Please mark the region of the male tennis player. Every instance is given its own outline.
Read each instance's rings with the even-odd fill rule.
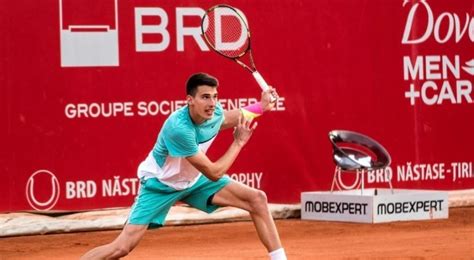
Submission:
[[[252,119],[275,107],[270,98],[277,95],[276,91],[272,88],[262,93],[261,102],[239,109],[224,111],[218,100],[217,79],[205,73],[196,73],[189,78],[186,85],[187,97],[187,105],[172,113],[165,122],[158,136],[155,146],[138,168],[138,176],[141,181],[141,188],[131,209],[128,221],[120,235],[111,243],[93,249],[84,255],[82,259],[116,259],[128,255],[138,243],[147,229],[164,225],[165,218],[171,207],[178,201],[182,201],[196,208],[209,213],[221,206],[231,206],[243,209],[250,213],[260,239],[269,252],[270,259],[286,259],[277,230],[269,210],[265,193],[232,180],[225,174],[237,157],[240,151],[250,138],[257,125]],[[205,154],[219,131],[234,127],[234,140],[223,155],[213,163]]]

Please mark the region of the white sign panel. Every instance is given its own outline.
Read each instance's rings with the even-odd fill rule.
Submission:
[[[341,221],[348,222],[375,223],[398,221],[437,219],[448,218],[448,192],[413,190],[397,190],[393,193],[386,189],[368,189],[362,195],[360,190],[341,191],[335,192],[303,192],[301,195],[301,218],[311,220]]]

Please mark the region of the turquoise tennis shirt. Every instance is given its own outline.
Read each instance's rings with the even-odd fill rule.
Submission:
[[[218,101],[213,117],[199,125],[194,124],[189,114],[189,107],[185,106],[172,113],[164,123],[159,134],[156,142],[152,150],[144,161],[140,165],[138,169],[138,177],[147,179],[155,176],[161,182],[178,190],[186,189],[196,183],[201,173],[186,160],[186,157],[196,155],[200,149],[205,154],[217,135],[224,120],[224,111]]]

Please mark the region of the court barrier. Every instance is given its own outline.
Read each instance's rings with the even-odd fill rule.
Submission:
[[[63,233],[85,231],[93,231],[121,229],[127,218],[129,212],[129,208],[119,208],[115,209],[110,209],[69,214],[55,216],[32,213],[14,213],[0,214],[0,237],[28,235],[35,235],[57,233]],[[212,214],[208,214],[192,208],[182,205],[172,207],[165,226],[216,223],[242,221],[250,221],[250,217],[246,211],[230,207],[221,208]],[[474,189],[465,190],[449,191],[449,207],[461,207],[474,206]],[[275,219],[300,218],[300,208],[300,204],[270,204],[270,209]]]
[[[130,208],[121,208],[119,209],[111,209],[96,211],[83,212],[54,217],[46,215],[31,213],[18,213],[0,214],[0,237],[11,236],[32,235],[86,231],[104,230],[121,229],[126,221]],[[172,207],[166,221],[166,226],[173,225],[184,225],[241,221],[248,221],[250,218],[247,212],[240,209],[229,207],[220,208],[212,214],[208,214],[187,206],[180,205]],[[299,204],[285,205],[287,204],[270,204],[270,209],[274,218],[277,219],[296,218],[300,216],[300,208]]]

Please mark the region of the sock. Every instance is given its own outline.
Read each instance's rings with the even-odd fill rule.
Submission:
[[[283,248],[279,248],[279,249],[273,251],[269,253],[270,259],[273,260],[287,260],[287,258],[285,252]]]

